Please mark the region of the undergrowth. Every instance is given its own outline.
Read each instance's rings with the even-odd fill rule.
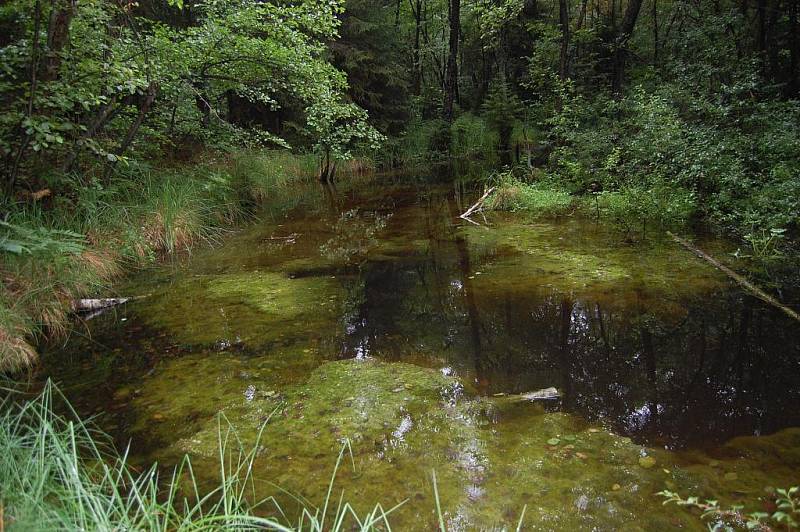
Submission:
[[[189,167],[162,169],[143,163],[132,163],[108,181],[90,176],[61,176],[50,181],[51,195],[38,202],[17,202],[10,198],[0,201],[0,212],[5,212],[0,231],[0,371],[18,371],[35,363],[36,355],[33,345],[45,334],[59,336],[68,330],[71,301],[89,295],[97,297],[110,283],[128,269],[142,266],[160,257],[188,251],[197,244],[215,242],[224,227],[247,218],[258,205],[267,215],[296,205],[299,182],[313,179],[317,168],[314,157],[277,152],[240,152],[218,161],[208,161]]]
[[[209,491],[202,490],[195,476],[191,460],[187,455],[173,470],[163,472],[156,463],[140,472],[128,463],[126,453],[117,453],[106,436],[80,420],[52,383],[48,381],[40,394],[26,401],[9,390],[0,408],[0,529],[32,531],[69,530],[131,530],[168,531],[240,530],[323,531],[389,529],[388,515],[398,506],[386,510],[379,504],[360,516],[350,504],[334,497],[335,478],[349,451],[349,443],[344,444],[335,463],[326,496],[319,507],[304,501],[298,515],[289,516],[274,497],[254,500],[255,487],[261,480],[253,477],[253,467],[262,434],[268,422],[264,423],[255,442],[243,443],[224,417],[220,417],[218,430],[219,470],[216,486]],[[56,414],[55,402],[68,412],[67,416]]]
[[[571,195],[565,191],[540,185],[527,183],[514,177],[510,172],[501,172],[491,177],[490,181],[495,188],[487,203],[488,209],[522,212],[531,217],[540,217],[555,216],[569,213],[574,210],[575,204]]]

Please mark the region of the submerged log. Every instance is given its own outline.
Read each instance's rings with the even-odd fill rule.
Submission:
[[[705,260],[727,275],[754,296],[771,305],[781,310],[787,315],[795,320],[800,321],[800,314],[771,296],[739,274],[735,272],[714,258],[685,240],[672,233],[667,230],[667,234],[675,241],[699,257]]]
[[[71,305],[74,312],[90,312],[123,304],[130,300],[132,298],[100,298],[98,299],[82,299],[74,300]]]
[[[546,388],[534,391],[517,394],[507,394],[503,393],[495,394],[494,397],[504,397],[510,400],[525,400],[529,401],[550,400],[561,398],[561,394],[557,388],[553,387]]]

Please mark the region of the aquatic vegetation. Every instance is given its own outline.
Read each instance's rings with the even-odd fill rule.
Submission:
[[[774,501],[774,511],[768,512],[761,511],[749,513],[745,512],[742,506],[736,506],[729,508],[723,508],[717,500],[701,500],[696,497],[683,498],[677,493],[667,490],[657,493],[665,499],[664,504],[674,503],[680,506],[699,509],[702,513],[702,519],[713,521],[709,526],[716,530],[724,527],[730,529],[743,527],[749,530],[759,530],[768,531],[776,527],[785,527],[791,530],[797,528],[800,520],[800,488],[796,487],[785,489],[777,488],[771,494]],[[773,491],[769,487],[767,491]]]
[[[558,223],[521,223],[515,219],[493,218],[491,231],[470,227],[462,228],[476,252],[497,258],[481,268],[481,275],[476,275],[473,282],[477,288],[493,293],[506,289],[511,291],[553,289],[563,293],[604,300],[611,298],[617,303],[624,304],[628,295],[642,303],[642,299],[663,298],[672,301],[714,291],[725,286],[725,278],[716,270],[687,254],[679,253],[663,238],[649,246],[623,246],[611,231],[584,221],[569,220]],[[638,289],[643,283],[648,284],[645,293]]]
[[[187,276],[173,285],[161,287],[161,291],[134,303],[147,322],[158,328],[165,328],[181,341],[188,344],[212,346],[221,342],[257,346],[290,338],[299,324],[322,331],[329,331],[336,320],[340,289],[336,281],[327,277],[288,278],[285,274],[270,272],[254,272],[228,275]],[[182,295],[179,301],[172,296],[176,291]]]
[[[255,485],[267,481],[253,477],[253,466],[258,454],[258,436],[251,447],[245,447],[222,417],[218,418],[216,449],[220,462],[214,486],[199,485],[191,458],[183,457],[170,473],[161,474],[156,463],[139,471],[129,464],[127,453],[119,455],[104,435],[75,416],[67,404],[68,416],[55,413],[55,404],[63,398],[50,382],[37,397],[16,402],[6,397],[0,406],[0,497],[0,526],[15,530],[109,530],[116,529],[168,531],[236,529],[241,530],[269,529],[274,530],[369,530],[387,523],[393,508],[384,508],[379,504],[360,514],[349,504],[339,499],[338,504],[331,498],[338,470],[344,465],[348,446],[342,445],[329,480],[327,494],[319,508],[306,501],[296,515],[286,513],[274,499],[252,500]]]
[[[360,213],[356,208],[342,213],[338,219],[333,229],[335,235],[320,246],[320,252],[322,256],[330,261],[348,263],[363,260],[372,247],[377,246],[378,242],[376,235],[385,228],[389,217],[376,214],[370,216],[366,213]]]
[[[393,526],[424,522],[435,527],[434,500],[426,479],[433,468],[436,472],[442,518],[450,529],[466,523],[485,527],[516,523],[527,504],[525,521],[554,529],[641,523],[645,514],[647,527],[676,526],[698,529],[691,515],[677,516],[653,500],[653,494],[664,489],[698,489],[729,502],[731,490],[746,490],[772,479],[791,477],[796,458],[787,454],[798,434],[789,430],[767,438],[741,438],[715,451],[716,459],[696,450],[680,454],[642,445],[565,412],[549,412],[543,404],[473,396],[464,390],[458,378],[433,369],[372,359],[323,362],[305,376],[301,370],[277,379],[270,365],[294,359],[289,352],[235,362],[230,357],[215,367],[203,362],[191,373],[198,360],[171,361],[146,382],[134,403],[138,417],[136,434],[160,442],[147,459],[172,460],[186,452],[191,453],[199,481],[215,471],[216,415],[222,412],[245,443],[255,440],[263,420],[269,420],[260,441],[262,446],[255,468],[257,478],[270,478],[279,485],[307,498],[326,491],[327,478],[319,472],[343,441],[351,441],[357,474],[342,473],[337,481],[359,511],[368,510],[371,493],[390,493],[389,505],[411,498],[415,504],[400,506],[393,515]],[[263,485],[255,493],[285,501],[280,491]],[[196,393],[177,397],[174,391],[193,381]],[[741,459],[760,451],[757,461]]]
[[[252,471],[255,479],[267,479],[301,499],[318,500],[328,491],[330,459],[349,440],[353,450],[336,481],[358,515],[370,513],[377,498],[388,507],[408,501],[390,514],[393,528],[438,527],[440,519],[449,529],[512,527],[520,522],[546,529],[702,528],[696,518],[665,509],[653,495],[665,489],[734,504],[765,485],[790,485],[797,466],[798,432],[790,429],[764,437],[739,439],[717,448],[713,442],[753,430],[776,431],[786,426],[795,392],[778,398],[740,383],[737,374],[756,374],[761,353],[772,352],[768,387],[792,388],[795,336],[774,317],[728,288],[725,278],[672,243],[655,239],[635,246],[623,244],[617,232],[577,216],[533,224],[503,212],[490,213],[485,227],[454,223],[452,190],[433,187],[420,191],[398,187],[387,202],[383,183],[335,198],[321,211],[299,210],[235,233],[222,248],[197,251],[178,268],[164,266],[144,272],[125,287],[129,293],[151,295],[126,306],[126,323],[108,319],[92,327],[92,339],[54,350],[46,364],[67,381],[83,412],[101,412],[98,421],[121,442],[133,441],[131,463],[146,468],[153,462],[177,465],[188,452],[198,486],[214,489],[218,468],[218,415],[227,419],[243,446],[258,445]],[[346,221],[365,235],[378,214],[394,214],[353,259],[323,257],[320,247],[331,240],[337,219],[356,208]],[[254,500],[275,497],[288,516],[302,513],[302,504],[272,484],[255,482]],[[520,400],[528,392],[556,386],[559,397],[546,403]],[[75,372],[65,372],[59,362],[69,353]],[[703,239],[703,246],[717,253],[725,244]],[[770,409],[755,421],[749,414],[765,403]],[[690,447],[701,437],[705,451]],[[436,494],[429,479],[436,470]]]

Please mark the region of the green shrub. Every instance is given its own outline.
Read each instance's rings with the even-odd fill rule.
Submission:
[[[496,188],[488,201],[488,207],[493,210],[502,210],[518,212],[524,212],[527,216],[538,217],[556,216],[571,212],[574,208],[573,198],[566,191],[549,188],[540,188],[536,185],[528,184],[513,178],[509,172],[504,172],[494,178]]]
[[[630,238],[637,236],[644,238],[649,228],[654,229],[658,227],[662,228],[682,225],[690,220],[696,211],[696,204],[695,195],[691,192],[677,188],[661,185],[648,188],[637,186],[627,186],[618,191],[606,191],[599,195],[598,203],[602,213],[623,229]]]

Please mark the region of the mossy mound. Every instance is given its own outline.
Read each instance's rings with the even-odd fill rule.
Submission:
[[[219,275],[185,276],[168,286],[162,286],[160,292],[136,303],[136,311],[151,326],[168,330],[176,340],[185,344],[221,346],[243,344],[250,347],[265,345],[271,342],[291,342],[294,335],[302,339],[308,338],[308,331],[329,331],[335,324],[339,305],[340,287],[333,279],[317,277],[291,279],[280,273],[255,271],[250,273]]]
[[[327,489],[336,456],[345,441],[351,442],[353,459],[345,458],[335,484],[361,512],[378,502],[388,506],[410,499],[394,516],[393,526],[435,525],[430,474],[435,469],[445,517],[452,528],[465,523],[481,528],[514,523],[527,504],[526,521],[551,529],[620,528],[643,530],[677,526],[701,530],[703,524],[693,516],[662,505],[655,493],[666,488],[736,502],[736,493],[757,493],[781,466],[786,477],[792,470],[775,462],[776,456],[800,436],[739,439],[717,451],[722,468],[705,452],[677,453],[644,447],[570,414],[546,411],[542,404],[509,400],[465,397],[458,379],[409,364],[358,359],[320,364],[317,354],[285,353],[278,357],[256,357],[238,362],[230,355],[206,361],[187,358],[164,365],[143,387],[135,403],[140,415],[136,427],[161,444],[161,450],[149,458],[173,461],[185,452],[194,456],[197,477],[211,479],[217,472],[218,438],[229,422],[246,450],[255,445],[259,430],[266,422],[256,463],[256,477],[318,502]],[[282,366],[281,360],[292,355],[306,361],[307,378]],[[192,382],[193,396],[174,393],[175,387]],[[275,488],[260,483],[258,496],[279,495]]]
[[[476,289],[492,293],[551,290],[599,301],[611,301],[619,305],[634,304],[657,307],[665,300],[669,302],[709,293],[726,285],[726,278],[713,268],[680,249],[676,249],[672,242],[655,238],[645,243],[627,245],[619,241],[619,236],[588,221],[568,219],[550,223],[525,223],[498,216],[490,229],[475,227],[462,227],[475,254],[488,259],[474,282]]]
[[[208,294],[221,300],[230,299],[241,301],[263,312],[285,320],[292,320],[311,313],[324,310],[329,305],[333,286],[327,279],[310,278],[290,279],[281,274],[272,272],[253,272],[249,273],[221,276],[212,278],[207,285]]]

